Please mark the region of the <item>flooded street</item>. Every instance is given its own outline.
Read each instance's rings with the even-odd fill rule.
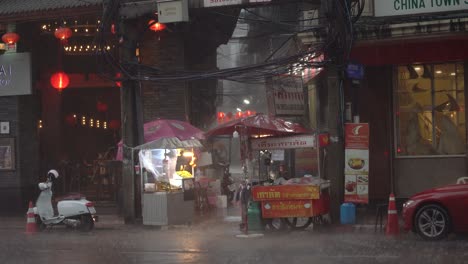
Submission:
[[[267,233],[261,238],[238,238],[237,223],[215,222],[200,223],[192,227],[182,226],[162,229],[138,225],[134,226],[105,227],[97,225],[94,231],[86,233],[59,228],[32,235],[26,235],[20,229],[0,229],[1,240],[0,245],[0,263],[36,263],[58,263],[62,264],[79,263],[237,263],[359,263],[466,263],[468,259],[468,247],[467,238],[463,236],[451,236],[446,240],[438,242],[427,242],[412,234],[403,234],[396,238],[390,238],[380,233],[376,234],[369,230],[359,231],[343,231],[338,228],[331,228],[326,230],[277,233]]]

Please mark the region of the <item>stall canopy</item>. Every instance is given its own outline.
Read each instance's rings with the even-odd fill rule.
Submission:
[[[293,134],[302,134],[310,132],[310,131],[299,124],[264,114],[256,114],[258,115],[236,119],[220,125],[212,129],[205,133],[206,138],[207,137],[219,135],[232,135],[235,131],[239,132],[246,133],[246,135],[264,135],[277,136]]]
[[[144,124],[144,143],[136,148],[140,149],[161,148],[165,148],[169,149],[173,148],[196,147],[200,147],[201,143],[198,141],[204,139],[204,132],[188,123],[183,121],[166,119],[158,119]],[[116,159],[121,161],[123,157],[123,152],[122,148],[123,144],[122,139],[118,144],[118,149]]]

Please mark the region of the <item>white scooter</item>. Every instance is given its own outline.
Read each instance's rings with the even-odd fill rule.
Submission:
[[[57,203],[58,215],[54,215],[54,210],[52,206],[52,187],[54,179],[58,178],[59,174],[56,170],[50,170],[47,174],[47,181],[39,183],[38,185],[41,192],[36,202],[36,207],[33,208],[35,216],[36,222],[40,230],[44,230],[45,228],[63,224],[69,227],[77,228],[83,231],[89,231],[93,229],[95,220],[97,221],[96,211],[93,203],[89,201],[84,197],[79,195],[65,197]]]

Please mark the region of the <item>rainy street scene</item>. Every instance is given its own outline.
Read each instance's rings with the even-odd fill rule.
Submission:
[[[0,238],[0,264],[83,263],[115,264],[166,263],[468,263],[468,121],[465,82],[468,78],[468,0],[0,0]]]
[[[431,242],[425,241],[413,234],[401,234],[397,237],[388,237],[383,233],[361,226],[354,230],[340,227],[326,228],[310,228],[300,231],[286,230],[282,232],[254,232],[249,236],[242,236],[234,216],[210,218],[192,226],[173,226],[169,228],[157,228],[138,225],[127,226],[110,216],[106,216],[105,223],[96,223],[94,231],[84,232],[57,227],[32,236],[24,233],[24,226],[11,224],[9,229],[0,228],[1,236],[7,238],[0,241],[0,263],[22,263],[26,264],[59,263],[162,263],[295,263],[466,263],[468,256],[467,236],[453,235],[443,241]]]

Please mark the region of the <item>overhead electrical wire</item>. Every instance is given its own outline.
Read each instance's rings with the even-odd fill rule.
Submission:
[[[264,61],[259,63],[230,68],[207,71],[170,71],[149,65],[144,65],[138,62],[122,62],[107,49],[99,49],[98,54],[102,74],[111,79],[115,79],[115,73],[119,72],[122,76],[118,80],[151,81],[155,82],[170,81],[192,81],[206,79],[222,79],[245,82],[263,82],[265,78],[290,74],[299,69],[310,68],[323,68],[326,64],[334,62],[335,57],[321,61],[312,60],[331,49],[337,47],[341,50],[343,58],[348,58],[353,38],[353,25],[357,19],[352,13],[351,3],[347,0],[335,0],[338,16],[326,18],[328,23],[317,26],[312,26],[274,21],[267,17],[259,15],[247,9],[246,12],[260,18],[254,22],[276,23],[285,27],[295,28],[292,34],[285,39],[281,45],[271,52]],[[99,31],[95,41],[101,47],[106,47],[110,35],[109,30],[112,23],[117,23],[120,0],[108,0],[104,10]],[[290,41],[294,41],[299,33],[316,32],[325,31],[326,39],[322,42],[296,51],[292,55],[290,50],[282,54],[278,54]],[[124,36],[120,36],[120,42],[125,43]],[[239,17],[239,19],[249,19],[246,17]],[[342,19],[336,18],[342,15]]]

